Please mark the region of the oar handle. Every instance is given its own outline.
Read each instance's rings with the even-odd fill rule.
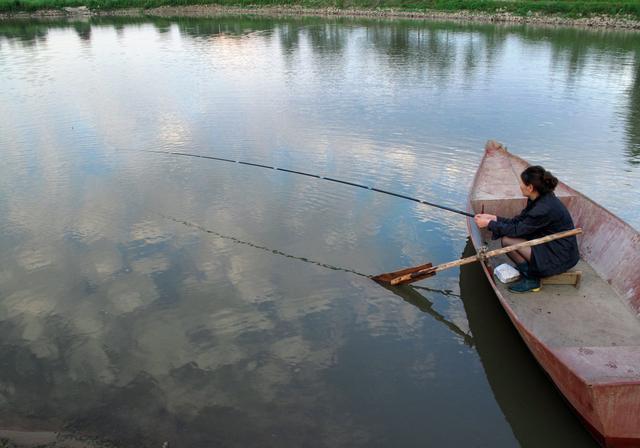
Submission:
[[[485,253],[483,258],[488,258],[503,254],[526,247],[531,247],[555,240],[577,235],[582,233],[582,228],[577,228],[566,231],[560,232],[535,239],[493,250]]]
[[[397,285],[427,274],[434,274],[443,270],[467,264],[504,254],[526,247],[530,247],[546,243],[555,240],[581,234],[583,229],[577,228],[571,230],[560,232],[543,237],[531,240],[483,253],[439,265],[394,278],[390,282],[391,285]]]

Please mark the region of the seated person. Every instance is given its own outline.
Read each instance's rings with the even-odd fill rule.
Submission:
[[[479,228],[487,228],[492,231],[493,239],[501,238],[502,247],[507,246],[559,232],[574,229],[574,223],[567,209],[553,192],[559,180],[540,166],[530,166],[520,174],[520,187],[522,194],[528,198],[527,205],[519,215],[513,218],[505,218],[487,214],[477,214],[474,219]],[[558,274],[566,271],[576,265],[579,260],[579,254],[576,236],[566,237],[535,246],[522,248],[507,254],[514,261],[521,274],[521,280],[509,287],[510,291],[520,293],[540,290],[540,278]]]

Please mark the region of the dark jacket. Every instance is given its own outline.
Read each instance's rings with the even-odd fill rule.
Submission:
[[[553,192],[540,196],[534,200],[528,200],[526,208],[515,218],[506,218],[498,217],[498,221],[491,221],[487,227],[493,232],[493,240],[503,236],[522,238],[529,240],[559,232],[574,229],[574,223],[567,209]],[[535,277],[544,277],[564,272],[576,265],[579,260],[579,254],[576,236],[556,240],[532,247],[532,255],[529,270],[530,274]]]

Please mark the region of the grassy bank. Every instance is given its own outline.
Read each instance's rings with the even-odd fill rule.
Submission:
[[[382,9],[391,8],[404,11],[464,11],[488,13],[498,13],[503,12],[524,16],[533,14],[558,15],[569,17],[580,17],[625,15],[635,19],[640,19],[640,0],[0,0],[0,12],[32,12],[45,9],[60,9],[66,7],[86,6],[93,10],[108,10],[128,8],[151,8],[163,6],[207,5],[212,4],[226,6],[277,6],[299,6],[309,8],[335,8]]]

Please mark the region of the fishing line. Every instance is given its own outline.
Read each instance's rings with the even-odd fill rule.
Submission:
[[[433,288],[415,286],[414,285],[398,288],[384,287],[417,308],[426,313],[445,325],[454,333],[463,338],[463,342],[469,346],[474,346],[474,341],[471,335],[464,331],[433,308],[433,302],[423,295],[416,292],[411,293],[411,289],[421,289],[442,294],[442,295],[460,297],[449,290],[441,290]],[[215,236],[219,238],[229,240],[234,243],[244,245],[288,258],[290,258],[319,266],[328,269],[345,272],[367,278],[372,277],[351,269],[331,265],[306,258],[289,254],[279,250],[275,250],[255,243],[244,241],[232,236],[225,235],[197,224],[184,220],[171,217],[160,213],[155,213],[160,216],[173,222],[187,226]],[[418,296],[419,300],[414,296]]]
[[[404,199],[455,213],[474,218],[473,214],[457,209],[406,195],[385,190],[352,182],[331,177],[325,176],[289,169],[249,162],[219,157],[196,154],[169,151],[149,150],[139,150],[142,152],[146,152],[162,154],[206,159],[236,164],[280,171],[304,176],[355,187]]]
[[[328,269],[345,272],[364,277],[369,278],[370,276],[351,269],[335,266],[306,258],[286,253],[279,250],[269,248],[252,242],[244,241],[232,236],[225,235],[210,229],[208,229],[198,224],[164,215],[159,214],[164,218],[183,225],[194,228],[206,233],[214,235],[222,239],[229,240],[237,244],[245,245],[253,248],[258,249],[288,258],[291,258]]]
[[[165,215],[161,213],[155,213],[163,218],[201,231],[215,236],[219,238],[231,241],[234,243],[244,245],[278,255],[318,266],[327,269],[349,273],[362,277],[371,278],[371,276],[348,268],[336,266],[330,264],[324,263],[304,257],[294,255],[278,250],[267,247],[253,242],[245,241],[233,236],[225,235],[192,222]],[[420,289],[441,294],[441,295],[448,296],[461,297],[450,290],[444,290],[433,288],[424,287],[412,285],[412,288]]]

